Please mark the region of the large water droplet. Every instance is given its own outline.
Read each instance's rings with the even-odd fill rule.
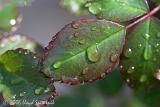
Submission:
[[[130,74],[133,73],[135,71],[135,67],[131,66],[133,67],[128,67],[130,68],[126,71]]]
[[[154,77],[159,80],[160,80],[160,69],[157,69],[155,73],[154,72]]]
[[[132,55],[132,49],[130,48],[126,49],[124,52],[124,56],[128,58]]]
[[[114,63],[118,60],[118,54],[112,54],[110,57],[110,61]]]
[[[100,61],[99,60],[101,55],[100,54],[98,47],[98,45],[94,45],[96,46],[93,46],[87,49],[87,56],[89,60],[89,61],[94,62]]]
[[[142,75],[140,78],[140,82],[145,82],[147,80],[147,76],[146,75]]]
[[[97,14],[101,12],[102,8],[100,4],[98,3],[92,3],[89,7],[89,11],[94,14]]]
[[[62,64],[61,62],[57,62],[53,64],[53,67],[56,69],[60,68]]]
[[[146,61],[150,59],[152,55],[152,53],[151,44],[150,46],[147,42],[144,50],[144,58]]]
[[[40,95],[42,93],[43,89],[44,88],[40,87],[36,89],[35,88],[35,93],[36,95]]]

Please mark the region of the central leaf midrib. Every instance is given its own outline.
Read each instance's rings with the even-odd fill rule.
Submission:
[[[69,60],[81,54],[87,50],[85,49],[87,49],[95,44],[92,44],[92,45],[86,48],[84,49],[86,50],[81,51],[78,53],[77,54],[65,59],[66,60],[60,61],[60,62],[64,63]],[[120,32],[124,30],[122,29],[110,35],[105,39],[99,42],[98,44],[99,44],[107,39],[111,38],[109,37],[114,37],[111,35],[115,35]]]

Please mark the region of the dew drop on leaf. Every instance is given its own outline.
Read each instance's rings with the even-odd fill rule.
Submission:
[[[27,93],[25,92],[21,92],[19,96],[22,97]]]
[[[132,55],[132,49],[130,48],[126,49],[124,52],[124,56],[128,58]]]
[[[57,62],[53,64],[53,67],[56,69],[60,68],[62,64],[61,62]]]
[[[145,82],[147,80],[147,76],[146,75],[142,75],[140,78],[140,82]]]
[[[72,26],[73,27],[71,28],[78,29],[80,25],[77,23],[73,23]]]
[[[42,93],[43,89],[44,88],[40,87],[36,89],[35,88],[35,93],[36,95],[40,95]]]
[[[149,34],[145,34],[144,36],[146,40],[149,40],[150,36]]]
[[[91,3],[91,5],[89,7],[89,11],[94,14],[97,14],[101,12],[102,8],[100,4],[98,3]]]
[[[135,67],[131,66],[133,67],[129,67],[129,70],[128,68],[127,73],[131,74],[132,73],[135,71]]]
[[[79,32],[75,32],[73,35],[74,37],[78,37],[79,36]]]
[[[114,63],[118,60],[118,54],[112,54],[110,57],[110,61]]]
[[[50,92],[52,90],[48,87],[43,91],[46,93]]]
[[[100,58],[101,54],[100,56],[100,53],[98,49],[98,46],[96,45],[87,49],[87,56],[89,60],[89,61],[93,62],[97,62]]]
[[[144,50],[144,58],[146,61],[150,59],[152,55],[151,44],[150,46],[147,42]]]

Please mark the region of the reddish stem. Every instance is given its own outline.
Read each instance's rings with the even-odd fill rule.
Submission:
[[[160,3],[158,6],[144,16],[132,23],[125,27],[127,29],[131,28],[132,27],[142,21],[148,18],[149,17],[153,16],[154,14],[160,10]]]

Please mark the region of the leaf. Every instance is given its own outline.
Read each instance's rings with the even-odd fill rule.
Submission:
[[[96,87],[98,87],[99,88],[102,93],[103,91],[103,95],[106,94],[104,95],[111,96],[115,95],[122,90],[123,86],[123,81],[121,77],[120,76],[119,70],[117,69],[115,70],[114,70],[109,74],[106,76],[107,77],[101,80],[97,81],[97,83]]]
[[[121,52],[125,36],[125,29],[121,26],[118,24],[109,21],[101,20],[84,19],[82,20],[75,21],[67,25],[55,36],[54,36],[52,40],[46,48],[46,49],[43,62],[44,66],[44,70],[43,71],[46,75],[55,79],[55,80],[59,80],[65,83],[75,84],[81,82],[86,81],[91,82],[99,78],[103,78],[105,75],[105,73],[109,73],[117,64],[118,63],[119,55]]]
[[[0,24],[1,22],[0,27],[0,34],[3,34],[7,32],[14,32],[16,30],[17,26],[21,21],[21,17],[18,12],[16,7],[14,5],[10,4],[7,4],[3,6],[2,7],[0,10]]]
[[[43,74],[39,72],[40,68],[38,61],[38,58],[33,54],[30,51],[21,49],[16,49],[18,50],[10,50],[6,52],[0,56],[0,90],[2,93],[4,100],[10,104],[11,105],[15,105],[19,107],[28,107],[32,106],[37,102],[43,100],[43,101],[48,99],[47,98],[51,97],[52,88],[49,81],[45,78],[44,78]]]
[[[28,49],[34,53],[38,53],[36,54],[41,55],[43,51],[43,47],[39,44],[35,42],[35,41],[24,35],[14,34],[16,35],[10,35],[1,37],[0,40],[0,55],[4,53],[8,50],[13,50],[19,48]]]
[[[82,13],[82,15],[87,13],[88,12],[86,7],[85,6],[86,1],[89,1],[87,0],[60,0],[60,2],[61,6],[68,9],[73,13],[78,16],[80,16]]]
[[[148,6],[145,0],[91,0],[85,5],[87,5],[90,12],[98,17],[98,18],[105,19],[113,21],[120,22],[128,21],[144,14],[147,13],[148,9]]]
[[[127,40],[124,48],[123,55],[120,62],[122,70],[121,71],[124,78],[130,85],[131,87],[138,88],[142,88],[146,87],[146,88],[152,85],[160,80],[160,70],[159,66],[160,62],[160,53],[159,55],[160,49],[160,33],[159,28],[160,30],[160,24],[159,20],[153,17],[151,18],[149,18],[144,21],[140,23],[131,30],[128,35],[128,39]]]
[[[0,0],[2,6],[7,4],[11,4],[15,6],[22,6],[30,4],[32,1],[35,1],[33,0]]]

